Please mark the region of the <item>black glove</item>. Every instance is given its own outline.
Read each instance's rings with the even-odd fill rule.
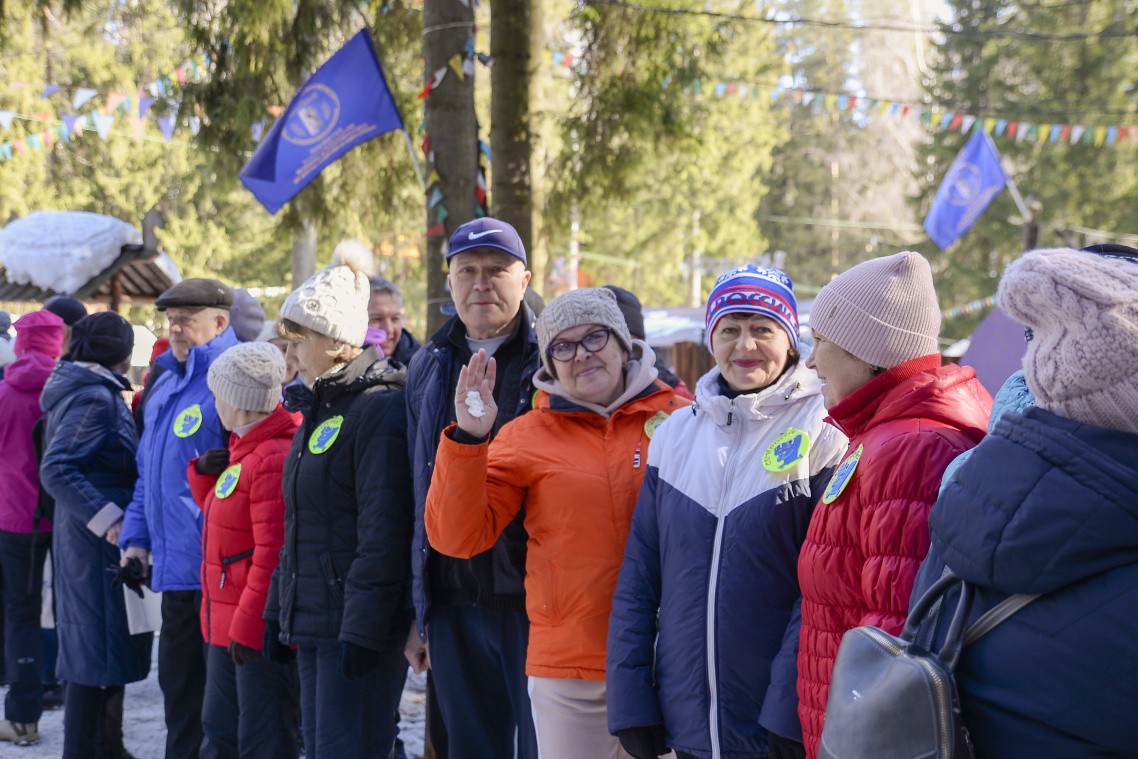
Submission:
[[[294,660],[296,655],[295,650],[280,641],[281,628],[279,621],[271,620],[266,622],[266,627],[263,635],[262,646],[262,656],[265,660],[281,663],[288,663]]]
[[[119,567],[112,581],[112,588],[118,588],[124,585],[135,592],[140,598],[144,598],[143,586],[146,578],[142,563],[138,557],[132,557],[123,565]]]
[[[665,733],[663,725],[653,725],[622,729],[617,732],[617,736],[623,749],[636,759],[655,759],[669,751],[665,743]]]
[[[230,642],[228,649],[232,660],[239,667],[262,658],[261,651],[244,645],[234,640]]]
[[[805,747],[803,743],[790,738],[783,737],[772,733],[768,733],[768,743],[771,759],[805,759],[806,755]]]
[[[230,454],[228,448],[214,448],[206,451],[196,459],[194,465],[197,472],[203,475],[220,475],[229,466]]]
[[[380,652],[343,640],[340,644],[339,670],[346,679],[353,681],[359,680],[379,667],[381,658]]]

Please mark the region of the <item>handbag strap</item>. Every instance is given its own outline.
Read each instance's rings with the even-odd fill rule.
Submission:
[[[966,646],[972,644],[1040,596],[1036,594],[1015,594],[1008,597],[986,612],[972,625],[966,630],[963,641]]]

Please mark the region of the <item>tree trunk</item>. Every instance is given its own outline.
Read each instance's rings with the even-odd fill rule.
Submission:
[[[292,288],[297,288],[315,273],[318,234],[316,224],[310,217],[305,217],[302,221],[303,227],[294,238],[292,247],[291,262]]]
[[[460,77],[448,64],[455,55],[463,55],[474,31],[473,10],[457,0],[424,0],[423,21],[425,81],[430,82],[437,69],[446,68],[446,74],[439,87],[432,90],[425,100],[425,128],[430,144],[425,171],[430,175],[433,169],[441,179],[437,185],[444,199],[433,208],[425,203],[427,230],[437,225],[441,207],[445,207],[448,214],[444,222],[445,236],[428,236],[426,242],[427,302],[427,336],[433,335],[446,319],[438,308],[451,300],[445,290],[446,270],[444,257],[448,238],[457,227],[474,217],[478,150],[474,96],[474,80],[472,76]],[[436,185],[426,188],[428,196]]]
[[[538,114],[541,98],[542,0],[491,0],[491,54],[495,62],[491,72],[491,145],[493,157],[491,191],[492,213],[516,228],[527,251],[533,287],[541,292],[543,288],[546,263],[546,251],[542,240],[540,211],[543,199],[540,158],[542,154]]]

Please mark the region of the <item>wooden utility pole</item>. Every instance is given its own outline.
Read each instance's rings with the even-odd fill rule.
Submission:
[[[449,237],[458,226],[474,217],[478,153],[473,76],[457,74],[449,65],[456,54],[464,57],[474,33],[473,3],[465,4],[451,0],[423,0],[423,27],[424,82],[431,82],[436,71],[447,70],[438,86],[432,89],[425,99],[425,134],[428,140],[426,174],[439,177],[437,182],[428,181],[427,194],[437,186],[444,199],[433,208],[426,202],[426,229],[436,228],[441,208],[446,207],[447,215],[443,222],[445,235],[428,235],[426,242],[427,306],[427,336],[433,334],[446,319],[439,307],[451,300],[445,289],[446,281],[445,251]]]

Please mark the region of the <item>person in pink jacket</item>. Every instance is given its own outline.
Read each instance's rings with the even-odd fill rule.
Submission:
[[[0,386],[0,440],[4,441],[4,455],[0,457],[0,586],[3,596],[5,669],[10,687],[4,703],[4,719],[0,724],[0,740],[28,746],[38,741],[38,721],[44,708],[41,672],[42,644],[40,630],[41,590],[44,564],[51,537],[51,523],[33,518],[39,497],[39,475],[32,430],[42,415],[39,397],[62,351],[64,321],[53,313],[43,310],[21,316],[16,322],[15,361],[6,367]]]
[[[798,572],[802,595],[797,688],[806,757],[817,755],[827,701],[832,667],[842,635],[854,626],[873,625],[897,635],[903,626],[916,573],[929,548],[928,514],[938,494],[943,471],[957,455],[975,446],[986,433],[992,399],[969,368],[941,364],[938,347],[941,316],[929,263],[913,251],[865,261],[835,278],[816,296],[809,319],[816,345],[807,363],[822,380],[822,394],[831,422],[849,437],[849,445],[814,511],[799,557]]]

